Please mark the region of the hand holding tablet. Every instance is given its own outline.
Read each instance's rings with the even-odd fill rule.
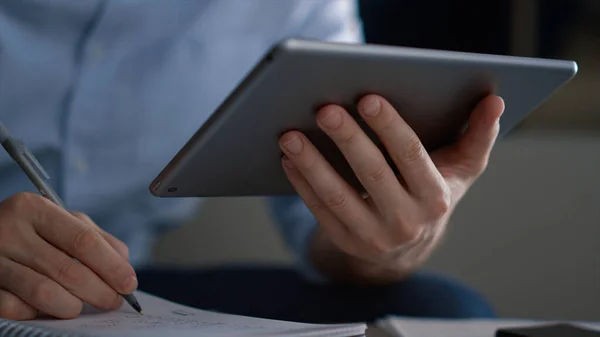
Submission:
[[[222,196],[298,194],[319,223],[310,245],[311,256],[328,257],[314,259],[317,269],[333,272],[333,265],[344,265],[351,275],[328,275],[345,279],[393,281],[420,265],[429,255],[443,234],[452,211],[468,189],[484,170],[502,124],[504,133],[509,130],[537,105],[574,75],[576,68],[574,62],[530,59],[374,46],[340,45],[301,41],[287,41],[273,50],[197,133],[151,185],[153,194],[161,196]]]
[[[445,225],[452,211],[470,186],[486,167],[490,152],[498,134],[500,117],[504,110],[504,104],[501,98],[492,95],[485,98],[477,105],[470,117],[467,129],[455,143],[428,154],[418,137],[388,101],[376,95],[369,95],[358,101],[359,114],[383,144],[393,163],[388,164],[383,154],[344,108],[333,105],[320,109],[317,118],[319,126],[335,143],[366,191],[361,195],[341,177],[311,142],[299,131],[285,133],[280,142],[284,154],[283,163],[287,177],[317,220],[324,235],[316,235],[317,247],[329,247],[332,253],[337,247],[347,254],[370,262],[390,270],[390,279],[396,278],[394,271],[405,272],[421,264],[445,232]],[[369,262],[351,269],[365,270],[369,268]],[[392,167],[397,168],[401,175],[397,175]]]

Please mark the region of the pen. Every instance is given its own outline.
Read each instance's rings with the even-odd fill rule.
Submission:
[[[39,191],[41,195],[48,199],[60,207],[66,210],[66,206],[58,195],[47,182],[49,176],[34,156],[25,146],[23,142],[10,136],[8,129],[7,129],[0,120],[0,142],[6,151],[21,168]],[[120,294],[138,313],[143,314],[141,307],[133,294]]]

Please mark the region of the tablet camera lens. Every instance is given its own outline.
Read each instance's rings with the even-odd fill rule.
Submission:
[[[168,192],[172,193],[177,191],[177,188],[175,187],[171,187],[173,188],[169,188],[168,191]]]

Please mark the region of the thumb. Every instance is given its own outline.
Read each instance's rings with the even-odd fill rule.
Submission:
[[[467,127],[465,131],[454,146],[460,165],[476,174],[480,174],[486,167],[492,149],[499,133],[499,120],[505,108],[504,101],[499,96],[491,95],[480,101],[470,116]]]
[[[112,235],[106,232],[97,225],[90,217],[83,213],[76,212],[71,213],[80,220],[89,225],[95,228],[102,236],[117,252],[121,256],[129,262],[129,250],[127,246],[121,241]]]

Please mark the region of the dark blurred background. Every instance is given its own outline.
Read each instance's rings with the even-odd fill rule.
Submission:
[[[565,320],[600,320],[600,131],[600,10],[600,0],[497,0],[493,1],[363,0],[360,7],[368,42],[405,46],[473,52],[572,59],[579,63],[579,75],[533,113],[517,130],[497,143],[487,170],[460,204],[451,220],[446,239],[427,264],[427,269],[453,276],[472,285],[487,296],[501,316]],[[277,234],[260,198],[212,198],[190,224],[166,236],[155,248],[158,262],[200,265],[239,262],[291,263],[291,259]],[[222,249],[222,242],[228,242],[228,249]]]
[[[600,0],[507,0],[485,1],[470,0],[452,1],[431,0],[411,1],[389,0],[361,0],[360,6],[367,42],[392,45],[471,52],[550,58],[570,58],[579,62],[580,73],[572,84],[535,112],[518,129],[524,128],[597,130],[600,126],[600,114],[595,110],[590,110],[591,106],[598,106],[597,92],[600,76]]]
[[[406,46],[472,52],[513,55],[525,52],[513,49],[513,25],[527,16],[527,27],[521,26],[525,30],[534,29],[540,32],[530,48],[536,49],[535,56],[551,57],[555,56],[567,29],[581,16],[585,7],[584,2],[562,0],[540,1],[522,0],[516,9],[513,1],[481,1],[473,0],[451,1],[434,1],[430,0],[413,1],[364,0],[359,4],[368,42]],[[521,33],[528,34],[521,29]]]

